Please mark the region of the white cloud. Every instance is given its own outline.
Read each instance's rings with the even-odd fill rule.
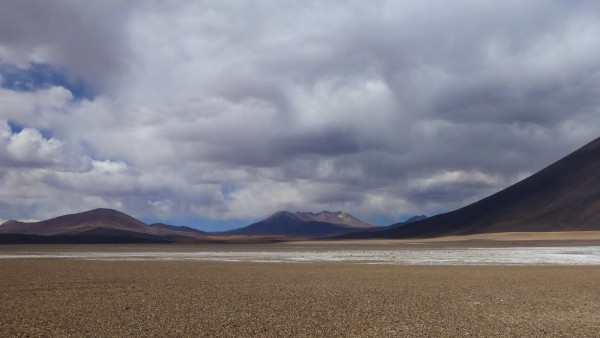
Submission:
[[[8,122],[0,119],[0,157],[3,161],[5,166],[14,167],[63,167],[65,163],[65,155],[63,147],[63,142],[53,137],[45,138],[39,130],[31,128],[24,128],[18,132],[13,132]]]
[[[505,1],[501,3],[385,1],[305,2],[212,3],[198,2],[135,2],[107,1],[92,5],[61,1],[24,6],[21,1],[8,1],[0,14],[0,62],[24,68],[32,62],[50,64],[71,79],[84,81],[95,92],[91,99],[75,100],[72,92],[57,85],[29,92],[0,88],[0,208],[10,210],[10,217],[43,217],[101,206],[117,207],[138,216],[227,219],[263,216],[278,209],[310,210],[341,209],[361,215],[390,218],[452,209],[514,182],[522,172],[532,173],[600,134],[600,63],[600,25],[598,5],[588,2]],[[7,121],[24,128],[13,132]],[[72,29],[64,31],[64,22],[70,22]]]
[[[0,139],[4,140],[2,141],[4,142],[8,142],[12,134],[12,132],[11,128],[7,122],[8,121],[2,120],[0,118]]]
[[[102,161],[92,160],[91,165],[92,163],[92,171],[103,174],[117,174],[123,172],[127,169],[127,165],[125,163],[118,161],[118,162],[107,160]]]
[[[462,185],[471,185],[494,186],[498,185],[502,180],[499,175],[492,175],[477,171],[471,172],[460,170],[454,171],[444,171],[429,177],[413,179],[408,182],[408,187],[414,189],[419,189],[423,190],[436,189],[442,187],[450,187]]]
[[[38,130],[30,128],[25,128],[18,133],[12,135],[9,142],[6,147],[8,152],[15,160],[25,162],[39,162],[52,164],[60,161],[62,154],[62,142],[54,138],[45,139]]]
[[[20,92],[4,88],[0,88],[1,119],[8,120],[24,125],[36,128],[48,128],[55,127],[62,117],[69,103],[73,98],[72,93],[63,87],[53,86],[52,87],[32,92]]]

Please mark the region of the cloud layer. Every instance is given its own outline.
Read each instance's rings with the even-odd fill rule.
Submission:
[[[0,16],[0,218],[44,218],[97,207],[114,207],[146,219],[186,222],[202,227],[202,220],[213,222],[259,218],[277,210],[345,210],[366,219],[390,223],[408,215],[447,211],[476,200],[517,181],[600,135],[600,6],[595,2],[506,1],[492,4],[468,1],[284,2],[145,2],[107,1],[94,5],[79,5],[69,1],[37,2],[7,1]],[[44,68],[62,76],[27,76]]]

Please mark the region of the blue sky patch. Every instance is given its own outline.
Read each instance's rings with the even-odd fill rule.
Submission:
[[[93,99],[92,90],[81,80],[74,80],[50,65],[46,64],[33,63],[26,69],[17,67],[9,64],[0,63],[0,74],[2,77],[1,87],[17,91],[28,92],[48,88],[52,86],[62,86],[71,92],[75,99]]]
[[[6,121],[11,129],[12,133],[17,134],[21,132],[24,128],[27,128],[27,126],[22,125],[13,121],[9,120],[10,121]],[[42,135],[45,139],[50,139],[54,137],[54,133],[50,130],[37,128],[37,129]]]
[[[13,133],[19,133],[26,127],[24,126],[19,124],[13,121],[9,121],[11,120],[7,121],[7,122]]]
[[[223,184],[220,189],[220,190],[226,200],[231,198],[231,194],[237,190],[236,186],[231,184]]]

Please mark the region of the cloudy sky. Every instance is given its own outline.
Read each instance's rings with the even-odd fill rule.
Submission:
[[[512,184],[600,136],[600,2],[594,1],[280,1],[42,1],[3,0],[0,18],[0,219],[40,219],[102,207],[114,208],[145,220],[184,224],[210,230],[224,229],[260,219],[278,210],[304,211],[343,210],[377,224],[389,224],[416,214],[435,214],[463,206]]]

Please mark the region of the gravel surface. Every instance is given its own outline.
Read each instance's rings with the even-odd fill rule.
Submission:
[[[64,259],[4,259],[0,264],[0,337],[77,336],[111,337],[120,336],[203,336],[207,337],[272,336],[444,336],[537,336],[558,335],[595,336],[600,330],[600,268],[592,266],[410,266],[322,263],[258,263],[183,261],[88,261]]]

